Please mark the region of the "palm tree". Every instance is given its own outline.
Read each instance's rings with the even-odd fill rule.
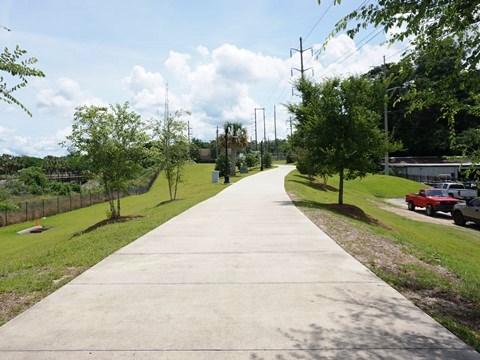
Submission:
[[[227,122],[223,125],[225,130],[228,126],[228,147],[231,148],[231,159],[232,157],[231,166],[231,175],[236,177],[236,166],[237,148],[243,148],[247,146],[248,142],[247,131],[244,125],[238,122]],[[225,145],[225,136],[221,134],[220,138],[223,148]]]

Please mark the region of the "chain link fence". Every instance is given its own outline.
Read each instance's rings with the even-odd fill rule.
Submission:
[[[97,204],[108,201],[107,195],[99,193],[91,193],[81,194],[73,194],[66,196],[59,196],[52,198],[35,200],[16,203],[19,209],[14,211],[5,211],[0,216],[0,227],[43,218]],[[139,195],[148,192],[158,175],[157,171],[147,185],[130,187],[127,194],[120,194],[121,198],[131,195]]]

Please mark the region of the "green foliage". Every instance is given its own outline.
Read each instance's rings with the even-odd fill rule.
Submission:
[[[69,195],[72,191],[70,184],[60,182],[52,181],[48,183],[48,192],[53,195],[61,195],[59,196]]]
[[[310,181],[312,182],[315,176],[319,176],[323,170],[323,172],[328,171],[326,167],[322,168],[322,166],[316,161],[315,156],[312,155],[307,148],[297,147],[295,150],[295,155],[296,167],[299,172],[304,175],[307,175]],[[332,175],[329,172],[328,175]]]
[[[33,57],[21,60],[27,52],[23,50],[17,45],[14,51],[10,52],[8,48],[5,48],[3,52],[0,56],[0,100],[5,102],[8,104],[15,104],[25,111],[28,115],[32,116],[31,112],[16,98],[11,94],[14,92],[26,86],[28,82],[28,77],[43,77],[45,76],[43,72],[31,66],[37,62],[37,59]],[[18,80],[16,84],[12,85],[7,84],[7,81],[2,74],[6,73],[8,76]]]
[[[189,112],[177,111],[175,113],[164,116],[163,123],[157,122],[154,126],[158,142],[155,143],[156,147],[156,155],[159,161],[160,166],[164,171],[168,185],[170,200],[175,200],[177,195],[178,187],[179,183],[183,180],[183,174],[185,165],[189,158],[189,145],[187,137],[184,135],[187,128],[187,122],[180,118]]]
[[[225,134],[229,133],[228,134],[227,143],[229,149],[231,149],[231,166],[230,173],[232,176],[236,176],[237,149],[241,148],[245,148],[248,144],[248,140],[247,131],[245,127],[242,123],[236,122],[226,122],[224,125],[224,134],[219,135],[219,142],[222,148],[225,149]]]
[[[259,153],[257,152],[251,152],[245,155],[245,163],[249,168],[253,168],[259,165],[260,164],[260,160]]]
[[[200,162],[200,147],[196,144],[192,142],[189,145],[189,158],[194,161],[196,162]]]
[[[270,168],[272,166],[273,158],[271,153],[269,152],[265,152],[263,156],[263,164],[264,168]]]
[[[289,111],[298,119],[297,132],[294,142],[298,148],[302,148],[306,150],[304,163],[311,169],[306,172],[325,175],[336,173],[340,175],[340,185],[338,203],[343,204],[343,179],[363,178],[366,174],[377,172],[380,159],[384,156],[389,146],[378,126],[380,122],[379,108],[381,103],[381,97],[379,97],[378,84],[369,82],[361,78],[351,77],[344,80],[336,78],[328,80],[318,85],[306,80],[300,80],[297,84],[297,88],[303,96],[303,102],[298,105],[292,104],[288,106]]]
[[[226,166],[225,151],[224,151],[220,153],[216,160],[215,165],[215,170],[219,171],[219,175],[220,177],[224,177],[226,172],[225,169],[230,168],[230,162],[228,158],[227,160],[228,162]]]
[[[141,168],[140,162],[143,156],[147,139],[144,126],[139,115],[129,110],[129,106],[127,102],[123,105],[117,104],[109,107],[83,106],[76,108],[71,135],[67,136],[68,145],[65,141],[64,146],[69,146],[72,152],[78,152],[88,159],[91,172],[98,176],[108,198],[112,217],[117,217],[121,216],[119,193],[127,191],[126,184],[128,180],[134,178]],[[115,208],[115,196],[118,203]]]
[[[289,164],[290,164],[295,162],[295,155],[293,150],[289,150],[286,154],[286,163]]]
[[[33,189],[32,194],[43,194],[43,189],[47,186],[48,180],[41,168],[35,167],[31,167],[19,171],[18,174],[19,180],[25,184]]]
[[[391,29],[389,43],[405,40],[413,36],[413,44],[418,48],[434,43],[441,39],[451,38],[455,40],[461,48],[465,49],[465,66],[470,69],[475,69],[480,59],[480,31],[478,27],[478,18],[475,14],[480,10],[478,1],[448,0],[422,0],[416,1],[390,0],[372,3],[368,2],[362,3],[359,7],[337,22],[333,35],[347,29],[347,34],[353,38],[360,30],[372,25],[381,28],[388,33]],[[341,0],[335,0],[335,4],[340,4]]]

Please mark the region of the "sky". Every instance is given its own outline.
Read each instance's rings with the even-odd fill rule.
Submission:
[[[292,83],[299,76],[300,60],[298,52],[289,53],[292,48],[299,49],[299,37],[303,38],[304,56],[306,75],[317,81],[333,76],[357,75],[382,64],[384,55],[389,63],[399,59],[406,44],[383,45],[388,34],[368,28],[354,40],[341,33],[331,39],[325,50],[322,45],[339,19],[358,6],[358,2],[342,1],[341,5],[332,6],[332,1],[302,0],[141,0],[0,0],[0,25],[12,31],[0,30],[0,46],[12,49],[17,45],[39,60],[35,66],[45,72],[46,78],[30,78],[28,86],[13,94],[33,113],[32,118],[17,106],[0,102],[0,153],[43,157],[47,155],[61,156],[68,152],[60,144],[70,132],[76,107],[83,105],[107,106],[111,104],[129,102],[131,108],[147,120],[164,116],[167,83],[169,111],[184,110],[191,112],[184,119],[190,123],[192,137],[207,140],[215,139],[216,126],[221,127],[226,121],[241,122],[246,126],[250,140],[255,138],[253,123],[255,108],[265,108],[265,138],[273,140],[275,135],[274,118],[275,114],[277,138],[285,138],[290,131],[285,104],[298,101],[299,97],[292,93]],[[257,110],[257,139],[263,138],[263,110]]]

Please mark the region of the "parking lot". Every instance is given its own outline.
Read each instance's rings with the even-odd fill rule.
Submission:
[[[402,216],[413,220],[434,223],[449,226],[459,227],[454,223],[450,213],[436,212],[433,217],[427,216],[424,208],[418,208],[414,211],[407,210],[407,205],[404,198],[397,198],[395,199],[385,199],[389,205],[382,206],[383,209],[393,212]],[[465,228],[469,228],[473,229],[480,230],[480,226],[470,222],[466,224]]]

